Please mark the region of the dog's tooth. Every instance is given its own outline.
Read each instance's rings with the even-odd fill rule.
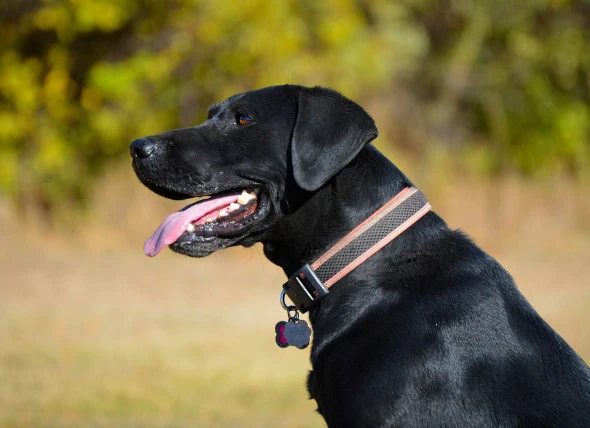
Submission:
[[[221,210],[218,214],[218,216],[219,218],[228,216],[228,212],[227,208],[225,208]]]
[[[191,223],[186,227],[186,231],[191,232],[193,232],[195,230],[195,226]]]
[[[251,200],[256,198],[256,196],[254,195],[249,194],[245,189],[239,197],[238,195],[237,201],[238,203],[243,205],[248,203]]]
[[[258,194],[260,191],[260,189],[258,188],[254,188],[252,192],[255,194]]]
[[[227,211],[231,212],[236,210],[240,208],[240,204],[236,203],[231,203],[229,206],[229,210]]]

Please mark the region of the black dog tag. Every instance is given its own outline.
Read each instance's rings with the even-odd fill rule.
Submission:
[[[276,336],[276,342],[279,347],[284,348],[290,346],[294,346],[300,349],[306,348],[310,344],[311,330],[306,321],[302,320],[289,319],[289,321],[282,321],[276,324],[275,328]]]

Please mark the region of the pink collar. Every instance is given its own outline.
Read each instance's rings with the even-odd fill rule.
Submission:
[[[340,240],[310,265],[306,264],[296,271],[283,286],[283,291],[293,302],[298,311],[304,313],[321,301],[333,285],[397,237],[430,211],[431,206],[423,195],[416,187],[405,188]]]

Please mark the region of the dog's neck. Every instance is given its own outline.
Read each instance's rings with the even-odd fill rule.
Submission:
[[[303,264],[315,260],[335,243],[403,189],[413,185],[408,178],[373,146],[369,145],[345,168],[326,185],[313,194],[300,194],[287,203],[287,212],[283,220],[272,229],[272,240],[264,241],[265,255],[274,263],[281,266],[288,277]],[[396,294],[395,287],[391,288],[391,279],[406,259],[420,253],[420,248],[447,226],[439,217],[431,212],[421,219],[422,227],[408,229],[392,243],[376,254],[336,284],[321,304],[310,311],[310,319],[314,327],[314,354],[321,348],[323,342],[329,342],[339,330],[338,325],[351,325],[345,322],[339,323],[340,318],[361,316],[365,311],[382,298],[384,281],[388,281],[387,293]],[[389,278],[374,277],[374,272],[380,271],[370,267],[375,263],[388,263]]]
[[[266,256],[274,263],[282,267],[288,277],[303,264],[312,262],[339,240],[404,188],[412,186],[410,180],[372,145],[368,145],[353,161],[323,187],[314,193],[292,190],[285,192],[291,196],[284,204],[284,218],[270,232],[271,240],[263,241]]]

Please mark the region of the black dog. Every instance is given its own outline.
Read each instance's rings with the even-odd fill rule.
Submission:
[[[395,240],[341,280],[318,306],[309,311],[314,333],[308,389],[330,427],[514,427],[590,427],[590,369],[541,318],[518,291],[509,273],[459,231],[450,230],[437,214],[430,212]],[[190,206],[166,219],[145,245],[146,254],[154,255],[167,245],[176,252],[201,257],[228,246],[263,243],[265,255],[289,276],[303,264],[315,259],[411,182],[369,143],[378,135],[373,120],[361,107],[331,90],[288,85],[267,88],[236,95],[210,109],[207,121],[198,127],[176,130],[132,142],[133,167],[142,183],[164,197],[176,199],[213,195],[211,199]],[[227,207],[238,191],[242,199]]]

